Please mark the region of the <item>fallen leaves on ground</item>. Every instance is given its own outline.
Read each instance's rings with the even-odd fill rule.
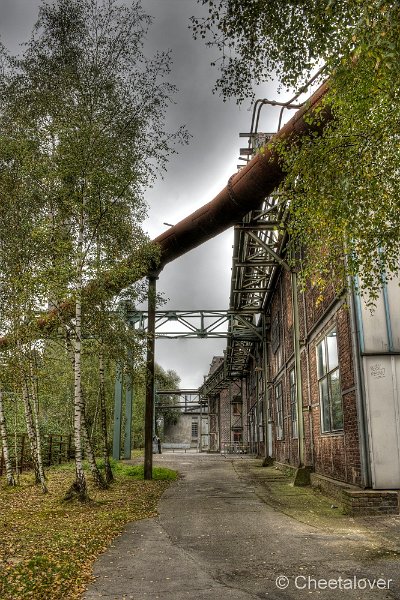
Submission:
[[[73,474],[65,470],[50,469],[48,476],[49,493],[45,495],[32,482],[32,475],[24,475],[21,479],[21,485],[14,488],[0,487],[0,599],[5,600],[74,600],[80,597],[92,575],[92,564],[96,558],[122,530],[127,522],[155,516],[157,503],[163,492],[170,483],[166,481],[139,481],[123,474],[117,474],[115,483],[107,490],[101,491],[89,486],[91,501],[84,504],[76,502],[68,504],[62,501],[65,491],[72,482]]]

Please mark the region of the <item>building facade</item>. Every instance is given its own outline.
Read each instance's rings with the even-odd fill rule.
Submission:
[[[323,296],[311,286],[303,290],[297,285],[297,276],[285,261],[285,240],[278,237],[269,225],[276,222],[276,203],[272,200],[247,218],[235,237],[230,309],[238,314],[238,328],[229,331],[226,356],[214,358],[209,375],[200,392],[209,399],[211,436],[214,450],[223,451],[224,447],[240,441],[252,452],[285,465],[309,467],[314,473],[346,484],[378,490],[400,489],[400,369],[400,283],[394,280],[384,283],[374,311],[370,310],[360,293],[362,282],[356,281],[352,288],[338,295],[333,286],[327,288]],[[246,321],[252,337],[239,326]]]

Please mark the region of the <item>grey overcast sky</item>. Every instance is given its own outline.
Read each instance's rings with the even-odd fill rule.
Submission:
[[[179,87],[175,105],[171,107],[168,117],[170,129],[185,123],[192,136],[189,146],[182,147],[170,163],[167,174],[146,194],[150,213],[145,225],[152,238],[166,229],[164,222],[174,224],[213,198],[225,185],[230,175],[237,170],[240,143],[238,133],[249,129],[251,116],[247,105],[240,108],[233,102],[225,103],[211,92],[217,72],[210,65],[213,55],[200,41],[194,41],[188,28],[189,17],[204,10],[195,0],[142,0],[143,9],[155,18],[146,45],[148,55],[159,49],[171,49],[173,62],[170,79]],[[223,309],[228,307],[230,287],[230,275],[233,232],[229,230],[167,266],[160,276],[157,289],[169,299],[166,307],[177,309]],[[226,344],[225,340],[156,340],[156,360],[165,369],[175,369],[181,378],[181,387],[196,388],[202,383],[213,356],[222,352]],[[40,0],[0,0],[0,39],[8,49],[15,53],[19,51],[19,44],[27,39],[35,21]],[[273,131],[276,126],[277,112],[265,110],[260,130]],[[259,97],[277,97],[272,86],[258,90]]]

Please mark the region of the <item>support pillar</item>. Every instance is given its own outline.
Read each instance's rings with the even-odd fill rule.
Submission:
[[[158,274],[152,273],[148,275],[148,321],[147,344],[146,373],[146,395],[145,418],[145,444],[144,467],[144,480],[152,480],[153,448],[153,429],[154,409],[155,375],[155,320],[156,298],[156,282],[158,278]]]
[[[202,398],[203,397],[199,396],[200,406],[200,411],[199,430],[199,451],[201,454],[202,450],[202,421],[203,417],[202,412]]]
[[[118,364],[117,363],[115,384],[114,399],[114,415],[113,438],[113,444],[112,457],[116,460],[120,460],[121,440],[121,431],[122,401],[123,377],[122,365]]]
[[[132,441],[132,416],[133,394],[133,387],[132,376],[130,375],[127,379],[125,394],[125,425],[124,448],[124,459],[131,459]]]

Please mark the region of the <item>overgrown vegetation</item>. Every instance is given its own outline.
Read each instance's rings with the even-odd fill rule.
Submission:
[[[165,126],[166,112],[177,90],[169,83],[170,52],[159,52],[150,58],[143,53],[144,42],[151,19],[143,10],[140,2],[121,3],[117,0],[42,0],[33,33],[19,56],[12,56],[0,45],[0,330],[1,334],[0,407],[0,433],[7,464],[8,485],[16,483],[10,475],[9,432],[17,433],[22,424],[27,433],[36,481],[47,492],[41,444],[42,431],[68,433],[72,427],[76,479],[67,496],[76,495],[84,502],[88,499],[86,477],[82,464],[84,455],[89,463],[91,476],[99,488],[105,488],[113,478],[109,463],[110,421],[115,364],[123,365],[124,375],[139,392],[143,387],[143,339],[126,322],[123,308],[143,300],[145,283],[131,284],[144,276],[157,263],[158,251],[141,228],[147,211],[143,193],[165,167],[177,144],[188,141],[185,127],[169,132]],[[96,466],[95,445],[104,459],[105,474]]]
[[[319,79],[329,77],[330,89],[325,101],[334,118],[325,128],[322,136],[303,138],[300,147],[288,146],[280,149],[283,165],[288,175],[280,191],[285,195],[291,215],[290,226],[293,254],[299,257],[299,248],[307,248],[305,260],[300,265],[303,276],[322,291],[328,281],[333,281],[339,289],[347,284],[347,277],[361,276],[363,289],[373,303],[384,280],[399,275],[400,231],[399,137],[400,83],[400,6],[398,2],[387,0],[263,0],[198,0],[209,8],[208,17],[192,20],[193,33],[216,50],[215,66],[220,70],[215,88],[224,98],[233,97],[239,102],[255,97],[253,83],[260,84],[269,80],[278,80],[283,88],[302,90],[310,75],[324,64],[324,70]]]
[[[0,487],[0,515],[3,528],[0,550],[0,597],[4,600],[23,600],[27,599],[42,600],[72,600],[80,598],[85,586],[91,579],[91,567],[94,560],[109,544],[127,522],[155,516],[157,502],[168,485],[168,481],[176,477],[176,472],[163,469],[155,473],[155,481],[139,481],[135,474],[129,473],[130,468],[118,463],[115,467],[116,482],[107,490],[99,490],[89,484],[90,503],[62,503],[63,492],[74,477],[72,465],[61,469],[53,468],[48,471],[48,494],[43,495],[33,483],[31,475],[26,474],[21,479],[21,486],[16,488]]]

